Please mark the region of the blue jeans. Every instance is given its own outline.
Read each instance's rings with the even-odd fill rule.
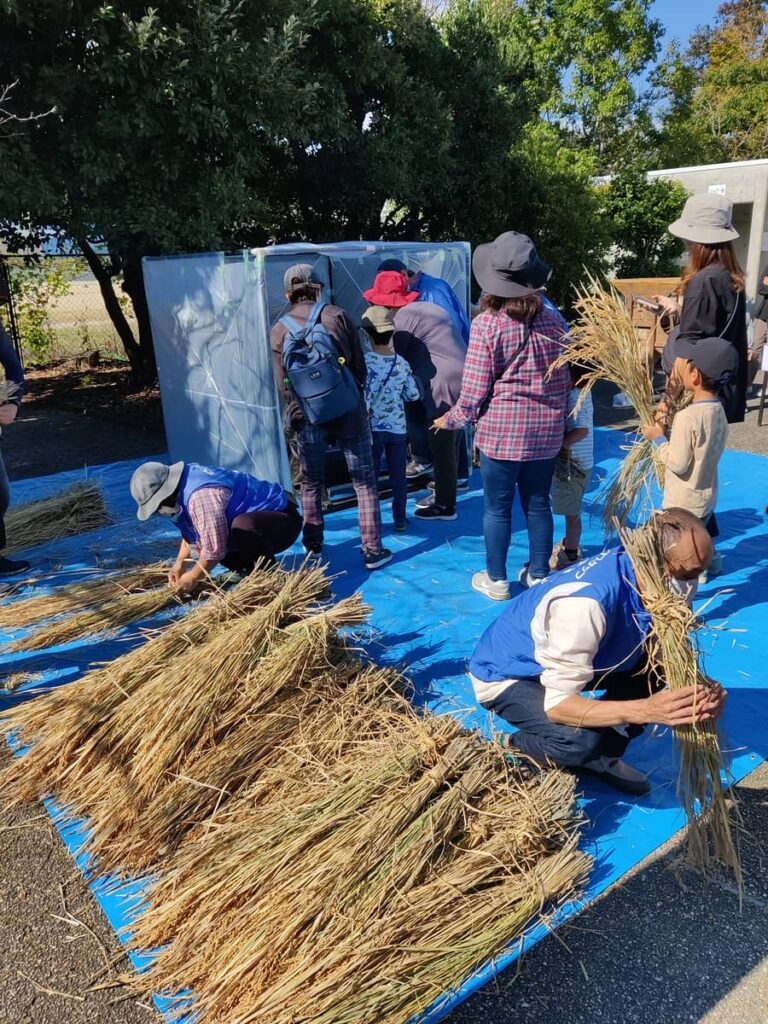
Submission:
[[[601,756],[621,757],[630,741],[643,732],[643,725],[631,725],[619,730],[612,727],[590,728],[565,725],[551,721],[544,710],[545,689],[538,679],[520,679],[512,684],[495,699],[484,706],[518,728],[512,739],[513,746],[542,765],[550,761],[562,766],[575,768]],[[658,681],[650,675],[647,659],[644,654],[632,669],[619,669],[596,676],[586,689],[605,690],[602,700],[624,701],[644,698],[661,687]]]
[[[406,519],[407,486],[406,469],[408,455],[407,444],[407,435],[383,431],[373,431],[373,465],[377,481],[381,472],[382,456],[386,454],[386,460],[389,483],[392,493],[392,505],[393,519],[396,524]]]
[[[519,494],[527,525],[529,544],[529,574],[536,579],[549,575],[549,563],[553,542],[553,519],[550,500],[550,491],[555,462],[555,458],[529,461],[511,461],[491,458],[481,452],[480,462],[485,504],[483,520],[487,571],[491,580],[507,580],[507,559],[512,533],[512,509],[516,490]]]

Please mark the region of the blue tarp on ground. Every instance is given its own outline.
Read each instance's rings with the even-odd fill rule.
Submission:
[[[491,732],[491,717],[475,705],[464,665],[478,637],[503,607],[470,590],[471,574],[483,567],[482,494],[477,472],[470,492],[459,499],[459,520],[449,523],[423,523],[411,517],[408,534],[385,533],[395,556],[387,568],[367,574],[361,564],[355,509],[332,514],[326,522],[326,552],[332,572],[345,572],[333,585],[339,597],[361,588],[374,610],[369,652],[378,662],[405,666],[415,686],[416,701],[434,711],[461,714],[469,725]],[[766,758],[768,743],[768,639],[766,635],[768,604],[768,458],[737,452],[727,452],[721,465],[721,495],[717,510],[726,574],[701,588],[697,604],[706,604],[704,619],[713,629],[702,636],[708,673],[725,684],[730,695],[723,723],[734,779],[739,780]],[[583,806],[590,823],[583,842],[596,859],[585,901],[591,900],[670,838],[684,824],[675,795],[676,765],[671,737],[666,730],[648,731],[629,748],[628,760],[650,774],[654,790],[642,799],[624,799],[595,781],[583,780]],[[145,561],[172,556],[178,535],[164,520],[139,525],[126,485],[137,462],[125,462],[92,469],[89,475],[102,481],[115,525],[52,545],[35,559],[35,569],[54,573],[48,582],[54,587],[71,581],[82,567],[129,558]],[[89,661],[112,659],[136,641],[134,629],[114,639],[84,641],[54,650],[4,658],[0,670],[45,672],[43,682],[66,682],[82,674]],[[521,953],[519,943],[454,992],[447,993],[421,1020],[433,1024]],[[116,931],[125,925],[129,905],[141,888],[140,882],[119,889],[96,880],[93,890]],[[596,470],[590,493],[593,498],[622,455],[623,435],[612,430],[596,431]],[[83,475],[62,473],[13,485],[15,503],[46,495]],[[528,543],[518,514],[509,566],[512,579],[526,557]],[[593,522],[587,521],[583,545],[587,552],[603,546],[598,510]],[[79,843],[77,828],[60,823],[66,843],[74,854]],[[0,708],[25,697],[23,691],[12,696],[0,693]],[[526,936],[527,947],[547,933],[540,925]],[[580,909],[573,905],[560,914],[561,919]],[[391,519],[385,504],[385,526]]]

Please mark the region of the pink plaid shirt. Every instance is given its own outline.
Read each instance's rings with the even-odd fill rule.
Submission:
[[[476,444],[487,457],[509,461],[529,461],[553,458],[561,448],[565,427],[568,394],[571,386],[569,372],[565,367],[546,379],[550,365],[561,352],[567,325],[560,313],[546,302],[532,322],[520,322],[501,312],[484,311],[472,323],[459,400],[445,416],[447,427],[458,430],[471,422],[477,423]]]
[[[226,509],[232,494],[229,489],[221,487],[202,487],[194,492],[189,500],[188,507],[189,516],[200,539],[199,545],[200,559],[219,561],[227,554],[230,529],[226,517]]]

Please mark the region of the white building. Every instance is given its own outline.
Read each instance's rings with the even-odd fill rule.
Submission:
[[[677,180],[692,194],[716,192],[724,195],[734,203],[733,223],[740,236],[734,243],[738,259],[746,274],[746,293],[750,312],[754,302],[760,273],[768,262],[768,159],[657,170],[649,173],[649,178],[667,178]]]

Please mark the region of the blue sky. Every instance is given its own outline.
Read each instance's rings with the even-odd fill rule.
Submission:
[[[676,38],[684,46],[693,30],[702,25],[714,23],[716,12],[721,0],[656,0],[651,6],[651,15],[662,22],[666,29],[664,45]]]

